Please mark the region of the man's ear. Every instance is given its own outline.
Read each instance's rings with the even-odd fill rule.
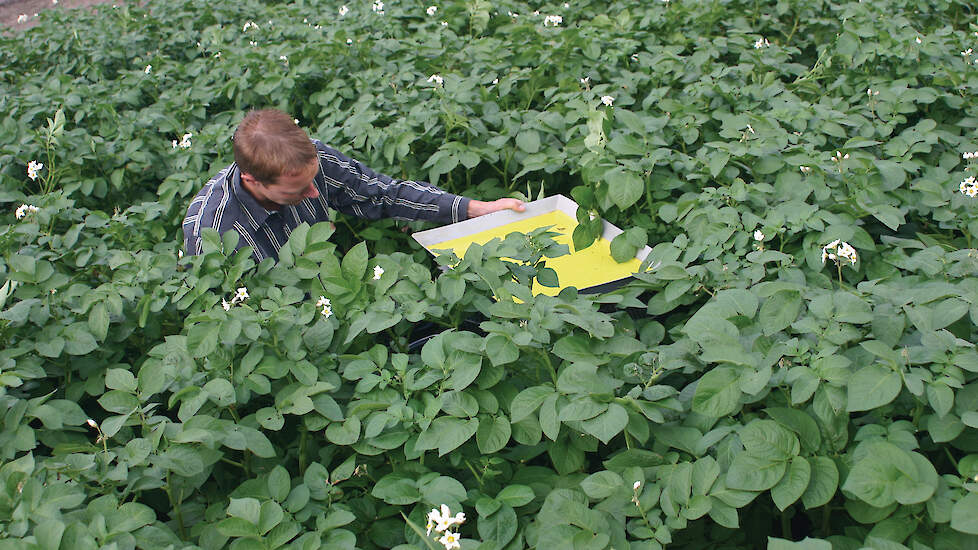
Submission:
[[[259,186],[265,187],[263,186],[265,185],[251,175],[252,174],[242,172],[240,177],[241,177],[242,184],[252,187]]]

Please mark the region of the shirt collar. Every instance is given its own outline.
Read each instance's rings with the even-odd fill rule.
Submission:
[[[241,173],[236,164],[233,163],[231,173],[231,187],[234,194],[242,209],[247,210],[250,215],[259,226],[265,223],[268,217],[275,213],[275,211],[271,211],[260,205],[250,192],[243,188],[241,184]]]

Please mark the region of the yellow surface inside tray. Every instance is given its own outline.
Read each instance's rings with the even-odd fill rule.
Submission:
[[[546,265],[557,272],[560,287],[546,287],[535,283],[532,291],[536,294],[556,295],[563,288],[573,286],[579,289],[583,289],[628,277],[637,272],[641,263],[636,257],[622,264],[615,261],[610,252],[610,241],[600,238],[587,248],[579,251],[574,251],[572,235],[577,223],[576,219],[559,210],[496,227],[474,234],[433,244],[427,248],[432,251],[449,249],[462,258],[471,243],[483,244],[497,237],[501,239],[513,232],[528,233],[540,227],[551,226],[550,231],[561,234],[553,239],[559,243],[568,245],[570,254],[546,260]]]

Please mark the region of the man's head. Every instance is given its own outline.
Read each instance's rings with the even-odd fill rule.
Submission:
[[[265,208],[298,204],[302,199],[318,197],[318,192],[312,181],[318,170],[318,158],[317,151],[305,132],[297,126],[291,117],[285,113],[274,109],[250,111],[239,125],[234,135],[233,151],[235,160],[241,172],[242,184]]]

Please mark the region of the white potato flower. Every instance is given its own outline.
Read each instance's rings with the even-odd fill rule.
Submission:
[[[36,214],[39,210],[35,205],[24,204],[16,209],[15,214],[16,219],[20,220],[31,214]]]
[[[191,140],[193,135],[192,133],[185,133],[179,142],[173,139],[171,143],[173,148],[177,148],[178,147],[186,149],[192,146]]]
[[[324,305],[320,313],[323,317],[327,319],[332,316],[333,313],[331,307],[327,305]]]
[[[38,162],[35,160],[31,160],[28,165],[27,170],[28,177],[32,180],[36,180],[39,174],[40,170],[42,170],[44,166],[43,163]]]
[[[150,74],[152,70],[152,66],[153,65],[149,64],[144,68],[144,74]]]
[[[249,22],[246,22],[242,29],[242,32],[246,32],[250,29],[253,28],[257,30],[259,27],[256,23],[252,21],[247,21]]]
[[[640,481],[636,481],[633,485],[633,490],[637,490],[636,491],[641,487],[641,483]]]
[[[316,304],[317,307],[330,307],[331,305],[331,301],[327,298],[326,297],[321,295],[318,300]]]
[[[248,290],[247,287],[239,287],[236,292],[234,297],[232,299],[231,303],[233,304],[237,303],[242,302],[249,298]]]
[[[374,268],[374,272],[373,279],[375,280],[379,280],[384,273],[384,269],[381,266],[377,265]]]
[[[20,14],[17,19],[17,23],[21,24],[27,22],[29,18],[26,14]]]
[[[437,532],[445,532],[454,525],[459,525],[465,522],[465,514],[462,512],[452,515],[447,505],[443,504],[439,508],[435,508],[430,511],[427,516],[428,521],[427,526],[429,535],[432,528]]]
[[[433,82],[437,84],[438,85],[442,85],[443,83],[443,79],[440,75],[436,74],[432,74],[427,80],[428,84]]]
[[[812,168],[808,166],[800,166],[799,168],[802,173],[806,174],[811,172]]]
[[[771,45],[769,41],[765,38],[761,37],[754,43],[754,48],[756,49],[760,49],[765,47],[769,47]]]
[[[227,302],[227,300],[223,298],[222,299],[222,306],[225,311],[229,311],[231,307],[231,303]]]
[[[960,183],[959,187],[959,191],[963,194],[969,197],[974,198],[978,195],[978,182],[974,176],[971,176]]]
[[[339,8],[338,12],[341,17],[346,15],[349,11],[349,9],[347,5],[343,5]]]
[[[760,229],[754,231],[753,236],[754,240],[758,241],[762,241],[765,239],[765,235],[763,233]]]
[[[433,5],[429,6],[426,10],[427,15],[430,16],[434,16],[438,9],[438,7]]]
[[[382,1],[378,0],[374,2],[372,6],[372,10],[376,13],[380,15],[384,15],[384,4]]]
[[[560,25],[563,21],[562,16],[558,15],[549,15],[544,18],[544,26],[553,26],[555,27]]]
[[[614,97],[613,97],[609,95],[606,95],[601,97],[601,99],[600,99],[603,104],[608,106],[612,106],[614,102]]]
[[[454,550],[460,548],[460,539],[458,534],[450,531],[446,531],[442,537],[437,540],[442,544],[443,544],[446,550]]]
[[[823,247],[821,256],[823,265],[827,259],[831,259],[837,263],[841,263],[841,260],[846,260],[848,263],[853,265],[857,263],[858,257],[856,250],[849,244],[838,239]]]

